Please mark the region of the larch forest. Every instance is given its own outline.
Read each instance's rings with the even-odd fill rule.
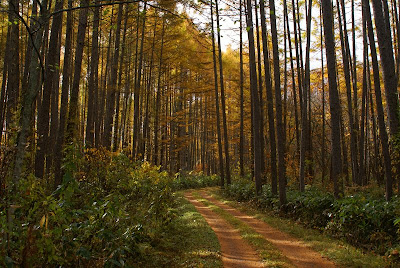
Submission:
[[[395,0],[16,0],[0,1],[0,267],[236,267],[238,261],[245,267],[312,267],[365,267],[398,267],[400,263],[400,81],[400,2]],[[238,242],[229,242],[221,231],[226,228],[236,234]],[[304,246],[290,251],[278,242],[289,244],[307,241]],[[302,262],[294,251],[304,253]],[[247,259],[247,248],[254,261]]]

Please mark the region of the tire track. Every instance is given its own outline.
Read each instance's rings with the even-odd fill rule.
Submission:
[[[199,212],[205,219],[216,234],[221,246],[221,254],[224,267],[229,268],[249,268],[264,267],[260,258],[254,249],[242,239],[238,230],[234,228],[218,215],[202,203],[194,198],[192,194],[186,191],[185,198],[194,205]]]
[[[203,190],[198,192],[205,199],[229,213],[233,216],[239,219],[255,230],[258,233],[262,235],[265,239],[269,241],[279,249],[292,263],[298,267],[311,268],[332,268],[337,266],[333,262],[323,257],[318,253],[308,247],[303,243],[287,234],[280,231],[272,227],[266,223],[251,216],[245,214],[238,210],[223,203],[209,195],[206,191]]]

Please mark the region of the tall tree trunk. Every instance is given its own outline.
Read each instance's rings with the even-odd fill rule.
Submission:
[[[301,145],[300,150],[300,176],[299,190],[304,193],[305,187],[305,172],[306,158],[310,158],[306,156],[306,154],[309,146],[308,142],[310,141],[308,136],[309,132],[308,128],[309,128],[307,112],[308,114],[308,94],[310,90],[310,55],[311,33],[311,20],[312,0],[310,0],[308,5],[307,26],[307,33],[306,56],[305,76],[302,97],[303,95],[302,114],[301,112],[302,118]]]
[[[96,6],[94,10],[92,32],[92,43],[90,67],[88,87],[88,109],[87,113],[86,136],[86,146],[90,147],[94,146],[95,136],[95,125],[99,122],[95,122],[95,118],[96,112],[95,108],[98,98],[98,81],[94,79],[98,76],[99,54],[99,33],[100,11],[100,6]],[[95,5],[99,5],[99,0],[95,0]]]
[[[278,167],[279,189],[279,197],[281,206],[287,203],[286,196],[286,178],[285,149],[285,136],[283,123],[282,116],[282,106],[280,78],[279,58],[278,39],[277,32],[276,19],[275,0],[269,0],[270,8],[271,33],[273,48],[274,77],[275,92],[276,110],[277,133],[278,150]]]
[[[295,75],[294,62],[292,48],[291,32],[289,24],[289,20],[287,8],[287,2],[288,1],[284,0],[284,14],[286,22],[286,26],[288,39],[289,50],[290,60],[291,69],[292,85],[292,89],[294,104],[293,102],[294,107],[295,121],[296,143],[296,154],[301,151],[300,150],[300,143],[299,124],[299,118],[297,106],[298,100],[297,102],[297,97],[296,82]]]
[[[7,80],[7,102],[6,127],[8,132],[14,120],[16,115],[18,104],[20,92],[20,82],[19,49],[19,20],[18,16],[19,12],[19,0],[9,0],[9,12],[8,19],[10,24],[8,28],[10,32],[8,35],[9,41],[8,51],[6,51],[6,57],[8,57],[7,63],[8,65],[7,69],[8,73]]]
[[[13,176],[14,188],[19,183],[20,177],[23,171],[27,139],[31,129],[32,115],[34,108],[34,102],[39,91],[39,87],[41,79],[41,72],[43,72],[43,64],[39,52],[40,47],[42,44],[44,28],[41,26],[45,23],[48,11],[47,10],[47,0],[44,0],[41,4],[40,16],[38,18],[38,23],[34,25],[36,27],[31,31],[35,32],[35,36],[32,39],[32,47],[31,58],[29,68],[29,81],[27,85],[27,90],[24,92],[21,109],[20,126],[20,130],[17,136],[16,149]]]
[[[392,196],[393,192],[392,187],[392,178],[391,159],[389,151],[389,145],[388,138],[384,116],[384,111],[382,101],[380,81],[378,61],[376,52],[375,41],[372,22],[370,8],[368,0],[363,0],[364,15],[367,21],[369,43],[370,43],[372,63],[374,79],[374,83],[376,103],[378,120],[378,124],[381,141],[382,151],[384,159],[384,167],[386,179],[386,200],[390,200]],[[385,82],[385,86],[390,81],[390,76],[385,78],[385,80],[389,80]],[[381,52],[381,59],[382,59],[384,51],[380,50]],[[384,77],[387,76],[384,72]],[[379,21],[382,18],[378,18]],[[390,119],[390,113],[389,115],[389,121]]]
[[[367,83],[367,66],[368,48],[366,32],[366,20],[363,16],[363,80],[362,95],[361,118],[360,125],[359,148],[359,155],[360,159],[359,166],[359,182],[362,186],[367,184],[366,176],[366,172],[364,162],[366,158],[365,153],[364,140],[365,142],[365,127],[364,123],[367,109],[366,108],[368,86]]]
[[[147,87],[146,92],[147,96],[146,101],[146,108],[144,124],[144,135],[143,152],[146,156],[146,160],[150,162],[150,156],[149,158],[150,150],[150,144],[149,146],[150,138],[150,117],[149,112],[150,114],[150,109],[149,105],[152,94],[150,94],[152,82],[153,82],[153,70],[154,56],[156,39],[157,27],[157,15],[154,20],[153,39],[151,50],[151,54],[150,58],[148,79],[146,87]]]
[[[218,43],[219,67],[220,77],[219,75],[220,80],[221,98],[222,115],[223,119],[224,138],[225,164],[226,180],[228,185],[231,184],[230,164],[229,149],[229,145],[226,114],[225,94],[225,90],[223,74],[223,70],[222,53],[221,42],[220,25],[219,14],[218,1],[220,0],[215,0],[216,4],[217,33]]]
[[[138,151],[138,146],[140,143],[139,137],[140,131],[139,132],[140,115],[140,111],[139,107],[140,101],[140,92],[141,80],[143,65],[143,50],[145,30],[146,22],[146,17],[147,3],[145,0],[143,11],[142,31],[141,41],[140,45],[139,60],[137,69],[137,73],[135,81],[134,96],[134,111],[133,142],[132,147],[133,155],[136,159]]]
[[[297,25],[298,25],[296,22],[298,17],[296,15],[296,7],[295,2],[296,1],[292,0],[292,15],[294,30],[294,35],[296,59],[297,78],[297,82],[299,89],[299,95],[300,111],[300,115],[301,117],[302,109],[302,88],[303,84],[302,79],[302,71],[301,61],[300,63],[301,56],[299,52],[299,46]],[[298,148],[297,153],[300,154],[300,144],[301,142],[299,138],[298,141]],[[293,87],[293,91],[297,91],[295,87]],[[300,138],[300,134],[296,134],[299,136]]]
[[[222,139],[221,135],[220,122],[219,96],[218,87],[218,83],[217,62],[216,58],[215,39],[214,27],[213,10],[213,0],[210,1],[211,17],[211,24],[212,44],[213,56],[214,78],[215,96],[216,114],[217,134],[218,144],[219,166],[221,181],[221,187],[224,187],[225,181],[225,175],[223,162]]]
[[[120,130],[119,120],[120,110],[120,97],[122,89],[122,78],[124,63],[125,53],[126,43],[126,39],[127,25],[129,13],[129,7],[127,4],[125,14],[123,31],[122,35],[123,37],[122,44],[122,48],[121,52],[119,56],[120,57],[119,62],[119,69],[118,80],[116,90],[116,106],[115,111],[113,140],[112,150],[114,151],[118,151],[120,143],[120,134],[119,136]],[[122,122],[123,118],[121,118]],[[123,125],[122,123],[121,121],[121,125]]]
[[[62,28],[58,37],[59,38],[58,43],[56,65],[58,67],[55,74],[55,78],[53,82],[53,91],[51,94],[51,116],[50,120],[51,120],[50,130],[49,143],[48,147],[50,148],[48,154],[46,166],[48,168],[47,173],[54,170],[54,156],[55,158],[54,150],[58,134],[59,122],[59,110],[60,88],[60,70],[61,52],[62,32]]]
[[[3,128],[5,120],[5,113],[7,104],[6,101],[6,94],[7,94],[6,90],[6,86],[8,71],[8,57],[6,52],[4,56],[3,67],[2,84],[1,88],[0,103],[0,143],[1,143],[3,135]],[[6,40],[5,51],[9,51],[9,39],[10,31],[8,31]]]
[[[322,138],[321,159],[322,157],[321,163],[322,161],[322,182],[326,181],[325,180],[326,172],[326,166],[325,162],[326,154],[325,131],[326,125],[325,112],[325,74],[324,63],[323,42],[323,36],[322,15],[322,7],[320,7],[320,31],[321,53],[321,67],[322,89]]]
[[[259,27],[258,16],[258,5],[257,0],[256,0],[255,5],[256,34],[257,54],[258,79],[259,100],[260,110],[260,117],[261,123],[260,121],[261,126],[260,131],[260,137],[262,138],[261,145],[261,160],[263,164],[261,167],[261,172],[263,177],[264,175],[265,167],[264,146],[264,132],[263,99],[263,85],[262,72],[261,57],[262,51],[261,51]]]
[[[381,61],[383,72],[383,78],[385,87],[386,101],[388,107],[389,127],[392,139],[398,139],[399,126],[398,103],[397,82],[393,52],[393,48],[390,27],[388,4],[386,1],[378,0],[372,0],[374,12],[375,23],[378,40]]]
[[[161,93],[162,89],[161,84],[161,79],[163,67],[163,59],[164,43],[164,39],[166,23],[166,19],[167,18],[163,17],[163,23],[161,37],[161,43],[160,50],[158,74],[157,85],[156,101],[155,110],[154,136],[154,144],[153,163],[154,165],[158,165],[158,157],[159,153],[158,151],[159,143],[158,134],[160,130],[159,128],[160,122],[159,117],[161,105]],[[162,159],[162,153],[161,155],[160,159],[161,157]]]
[[[83,56],[83,51],[85,43],[85,34],[87,25],[88,9],[84,8],[80,9],[78,30],[76,42],[77,42],[75,58],[74,67],[74,74],[70,96],[70,99],[68,115],[66,139],[67,145],[69,145],[73,142],[76,137],[78,124],[77,125],[78,117],[78,107],[79,95],[80,83],[81,71]],[[87,0],[81,0],[80,6],[87,6],[90,2]]]
[[[54,161],[55,165],[54,170],[55,175],[54,188],[62,182],[62,172],[61,168],[62,164],[64,141],[66,124],[67,120],[68,100],[69,91],[71,75],[72,48],[73,20],[73,15],[71,11],[67,13],[67,19],[66,30],[65,47],[64,60],[63,71],[62,76],[63,76],[61,92],[60,117],[59,122],[58,133],[56,143],[54,149]],[[73,6],[73,0],[68,0],[68,7],[70,10]]]
[[[351,81],[350,72],[351,74],[350,65],[350,54],[348,48],[348,43],[347,31],[342,31],[342,22],[340,10],[339,5],[339,0],[337,0],[337,8],[339,19],[339,23],[340,31],[339,29],[340,36],[342,57],[347,97],[347,109],[349,118],[350,132],[350,145],[352,170],[352,174],[353,182],[359,185],[358,172],[357,142],[356,136],[357,134],[355,128],[354,118],[353,111],[355,107],[353,108],[351,92]],[[346,22],[345,19],[345,13],[343,13],[343,25],[344,27]],[[343,5],[341,10],[344,10]]]
[[[111,145],[113,121],[115,112],[115,107],[117,86],[118,64],[119,58],[120,42],[120,38],[121,24],[123,12],[123,6],[121,3],[119,6],[117,18],[116,31],[113,60],[111,67],[110,76],[110,82],[107,89],[106,106],[106,114],[104,123],[104,127],[103,144],[107,149],[111,150]]]
[[[323,17],[324,31],[326,55],[327,62],[329,89],[330,105],[331,119],[332,161],[331,169],[332,179],[334,186],[334,193],[337,198],[341,191],[340,183],[342,174],[342,163],[340,137],[340,113],[341,115],[339,96],[337,87],[336,66],[336,62],[335,45],[333,27],[333,21],[332,0],[321,0]]]
[[[249,57],[250,79],[250,90],[252,99],[253,115],[252,126],[253,124],[253,143],[254,153],[253,157],[254,169],[254,174],[256,189],[256,193],[259,194],[261,193],[261,173],[263,164],[261,160],[261,148],[260,144],[262,140],[260,136],[259,138],[261,125],[259,119],[261,115],[259,101],[259,96],[257,82],[256,60],[255,53],[254,29],[253,25],[252,10],[252,5],[251,0],[247,0],[247,28],[249,44]]]
[[[264,1],[260,1],[261,23],[262,34],[264,63],[265,78],[267,103],[269,139],[270,146],[271,168],[271,180],[272,192],[274,195],[277,194],[277,173],[278,175],[277,168],[276,150],[275,127],[274,105],[272,87],[270,66],[269,62],[268,45],[266,22],[265,8]]]
[[[244,85],[243,87],[244,81],[243,56],[243,25],[242,4],[243,6],[242,0],[240,0],[239,4],[240,6],[240,45],[239,49],[240,65],[240,138],[239,151],[240,173],[241,177],[244,177]]]
[[[35,159],[35,176],[42,179],[44,175],[45,161],[46,154],[50,153],[49,134],[50,112],[50,108],[51,94],[52,94],[57,72],[57,56],[59,37],[62,27],[62,13],[54,15],[51,31],[48,53],[46,59],[45,76],[44,83],[41,106],[38,110],[38,121],[37,132],[38,137],[36,154]],[[58,0],[56,4],[55,11],[63,9],[63,0]]]

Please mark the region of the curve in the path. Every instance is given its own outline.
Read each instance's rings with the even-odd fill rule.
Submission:
[[[264,267],[256,251],[242,239],[238,230],[233,227],[201,202],[197,201],[192,194],[187,192],[184,197],[189,200],[189,202],[193,204],[211,227],[217,236],[221,246],[221,254],[224,267],[229,268],[249,268]]]
[[[320,254],[309,248],[303,243],[287,234],[280,231],[272,227],[266,223],[251,216],[247,215],[236,209],[223,203],[209,195],[205,190],[199,192],[202,197],[218,206],[237,218],[241,220],[248,225],[278,248],[292,263],[298,267],[311,268],[332,268],[337,266],[334,263],[320,255]]]

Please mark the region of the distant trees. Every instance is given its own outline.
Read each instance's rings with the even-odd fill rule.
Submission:
[[[119,2],[58,0],[51,4],[48,0],[28,2],[8,0],[6,13],[1,13],[0,50],[1,59],[0,126],[2,189],[16,187],[20,181],[32,175],[54,187],[61,184],[68,162],[103,147],[112,152],[121,152],[138,161],[149,161],[172,173],[191,170],[221,174],[221,185],[229,184],[236,173],[243,177],[253,176],[258,194],[267,183],[275,196],[279,193],[281,205],[286,202],[286,188],[295,186],[304,192],[310,183],[332,188],[336,196],[340,196],[347,186],[385,185],[386,198],[393,196],[393,183],[399,187],[398,112],[398,76],[400,63],[399,46],[400,29],[397,1],[361,0],[283,1],[282,8],[275,8],[276,1],[206,1],[190,4],[207,16],[207,23],[198,25],[184,13],[179,13],[177,5],[188,1],[145,1]],[[231,32],[238,35],[239,43],[226,48],[221,45],[225,29],[224,14],[239,21]],[[316,7],[320,8],[320,18],[316,19]],[[328,89],[329,99],[324,95]]]

